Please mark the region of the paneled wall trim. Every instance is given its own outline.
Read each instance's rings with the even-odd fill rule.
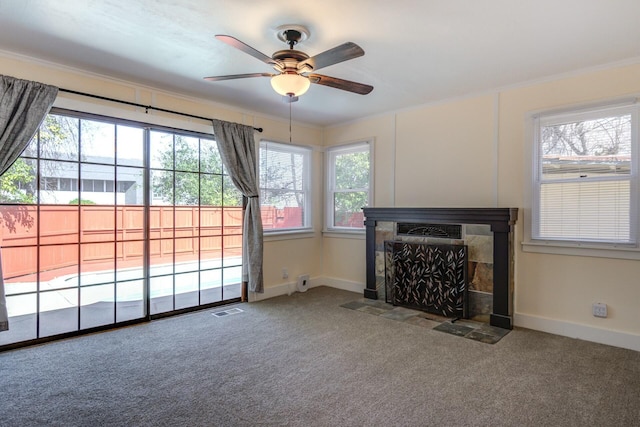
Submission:
[[[513,228],[517,220],[518,208],[420,208],[384,207],[382,208],[364,208],[366,232],[366,287],[364,291],[364,297],[377,300],[375,263],[376,225],[378,221],[426,223],[459,224],[482,224],[489,225],[493,234],[493,311],[490,316],[490,324],[496,326],[512,330],[513,324]]]

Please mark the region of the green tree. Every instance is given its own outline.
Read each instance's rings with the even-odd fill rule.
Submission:
[[[79,199],[77,198],[70,201],[69,202],[70,205],[79,205],[77,204],[84,205],[95,205],[97,204],[93,201],[85,199]]]
[[[36,161],[29,157],[36,157],[40,151],[40,157],[52,159],[62,158],[70,159],[77,155],[78,151],[77,139],[78,135],[78,119],[71,118],[48,114],[33,138],[29,143],[22,154],[0,178],[0,203],[16,204],[14,206],[3,208],[1,217],[5,227],[12,232],[16,231],[17,224],[27,227],[32,227],[35,222],[30,211],[26,206],[22,206],[36,203],[37,182]],[[55,176],[56,162],[43,162],[45,170],[40,171],[40,176]]]
[[[334,204],[336,225],[348,225],[352,215],[362,213],[361,209],[367,206],[368,202],[368,194],[370,175],[369,164],[369,152],[354,152],[356,153],[343,154],[336,156],[335,167],[335,197]]]
[[[3,203],[11,203],[16,205],[3,207],[1,211],[1,218],[5,228],[11,232],[15,233],[18,224],[24,227],[29,228],[33,226],[35,222],[30,210],[26,205],[35,203],[35,177],[33,161],[18,158],[0,180],[0,196]]]
[[[0,181],[0,195],[2,202],[7,203],[31,204],[35,203],[35,172],[32,161],[29,161],[23,158],[18,158],[4,175]]]
[[[3,181],[14,181],[24,192],[27,182],[27,192],[34,196],[36,188],[35,183],[36,175],[35,162],[31,159],[39,156],[43,159],[50,159],[55,161],[41,162],[40,177],[55,177],[59,175],[60,164],[54,160],[77,160],[79,148],[79,119],[75,118],[48,114],[38,130],[23,152],[20,159],[12,167],[2,178]],[[83,134],[85,138],[90,138],[93,131],[90,121],[84,121]],[[10,202],[18,195],[3,193],[3,201]],[[31,173],[31,179],[27,179],[23,174],[27,172]],[[29,165],[30,169],[25,169],[23,161]],[[7,187],[16,187],[16,185],[5,183]]]
[[[41,158],[56,159],[72,159],[78,156],[78,142],[77,144],[79,120],[74,118],[60,116],[49,114],[45,118],[39,129],[25,149],[21,156],[0,179],[0,194],[1,202],[6,203],[32,204],[36,202],[36,172],[35,161],[28,158],[37,156],[39,150]],[[51,177],[56,176],[56,162],[42,162],[44,170],[39,175]]]
[[[39,152],[41,158],[50,159],[77,159],[78,151],[79,119],[50,114],[45,117],[39,129],[27,146],[22,154],[0,178],[0,203],[11,204],[15,205],[6,207],[2,211],[2,221],[9,231],[15,232],[17,224],[27,227],[32,227],[35,222],[30,209],[24,205],[36,203],[37,185],[36,179],[37,175],[35,156],[36,158]],[[52,161],[41,162],[40,176],[55,177],[57,170],[57,163]]]
[[[222,162],[216,144],[209,140],[200,140],[200,145],[197,138],[175,135],[173,139],[173,144],[166,144],[164,149],[154,153],[156,161],[159,167],[167,171],[176,170],[175,174],[168,172],[155,172],[152,184],[154,196],[161,197],[164,202],[177,205],[240,206],[242,201],[242,196],[235,188],[228,177],[222,175]],[[170,133],[162,136],[171,137]],[[206,174],[198,174],[199,170]]]

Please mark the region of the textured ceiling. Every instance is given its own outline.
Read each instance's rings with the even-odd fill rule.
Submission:
[[[280,0],[83,0],[0,0],[0,49],[192,96],[202,97],[249,111],[288,118],[289,108],[272,89],[267,78],[255,78],[211,83],[203,80],[204,76],[274,71],[268,65],[215,39],[215,34],[230,34],[269,56],[287,46],[276,38],[277,28],[284,24],[300,24],[310,29],[311,37],[296,47],[312,56],[348,41],[355,42],[365,50],[365,56],[321,69],[321,74],[374,85],[373,93],[362,96],[316,84],[292,106],[294,120],[324,126],[373,115],[611,63],[640,61],[640,0],[541,0],[528,2],[508,0],[399,0],[386,2],[371,0],[284,1]]]

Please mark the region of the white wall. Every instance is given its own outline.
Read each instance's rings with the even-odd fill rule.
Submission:
[[[480,95],[394,112],[387,115],[333,127],[325,131],[325,146],[331,146],[345,141],[374,136],[376,141],[376,153],[393,156],[393,163],[376,156],[375,172],[376,180],[376,206],[471,207],[518,207],[520,212],[516,230],[516,252],[514,316],[516,325],[640,350],[640,261],[524,252],[520,244],[524,234],[524,216],[529,214],[530,203],[526,194],[529,180],[530,139],[527,118],[532,112],[640,94],[640,63],[584,72]],[[324,239],[323,251],[325,255],[323,275],[341,277],[364,285],[364,242],[332,237]],[[592,302],[606,302],[610,315],[605,319],[591,316]],[[393,189],[387,189],[388,183],[393,183]]]
[[[493,96],[489,95],[461,100],[456,102],[424,107],[397,113],[396,166],[395,178],[396,186],[396,205],[408,207],[463,207],[467,206],[486,207],[495,207],[494,192],[495,156]]]

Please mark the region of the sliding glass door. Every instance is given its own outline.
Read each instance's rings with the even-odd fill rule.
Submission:
[[[241,294],[242,197],[233,186],[223,170],[215,141],[208,135],[152,127],[142,124],[55,110],[46,119],[24,153],[0,180],[2,271],[5,282],[10,330],[0,333],[0,346],[60,336],[142,320],[214,304],[238,300]]]
[[[154,315],[239,297],[241,293],[242,197],[223,170],[221,159],[215,141],[188,135],[152,129],[149,134],[150,140],[150,270],[150,314]]]

